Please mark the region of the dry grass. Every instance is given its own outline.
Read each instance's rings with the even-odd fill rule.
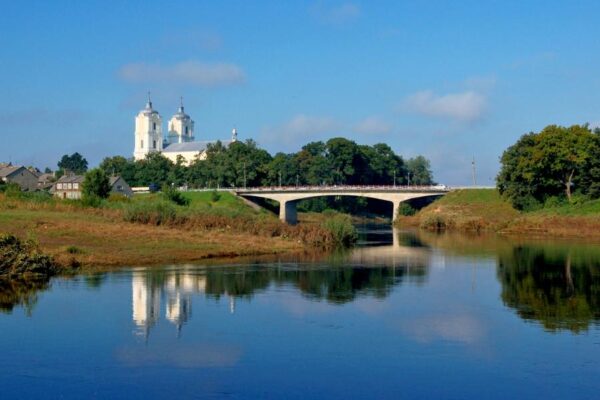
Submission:
[[[304,247],[300,240],[292,240],[281,237],[261,236],[224,229],[201,229],[135,224],[122,221],[119,213],[114,210],[83,210],[76,207],[41,207],[37,209],[28,205],[22,208],[0,208],[0,231],[14,234],[20,237],[34,237],[43,251],[55,257],[61,265],[70,265],[75,260],[85,266],[107,266],[151,264],[192,261],[207,258],[280,253],[300,250]],[[72,253],[73,245],[78,249],[77,255]]]

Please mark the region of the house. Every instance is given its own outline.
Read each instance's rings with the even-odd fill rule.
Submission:
[[[84,180],[84,176],[80,175],[65,175],[58,179],[52,187],[51,192],[57,197],[64,199],[80,199],[82,194],[82,184]],[[125,180],[119,176],[113,176],[109,178],[109,183],[111,188],[110,193],[113,194],[120,194],[128,197],[132,196],[133,192]]]
[[[9,164],[4,164],[4,166],[0,168],[0,180],[6,183],[15,183],[19,185],[23,191],[35,191],[37,188],[38,177],[25,167],[21,166],[13,166]]]
[[[44,173],[38,176],[38,186],[37,186],[39,190],[47,190],[51,189],[56,179],[54,173]]]
[[[111,188],[111,194],[119,194],[123,195],[127,197],[130,197],[134,194],[131,188],[123,178],[119,176],[111,176],[109,181]]]
[[[81,186],[84,180],[84,176],[78,175],[63,175],[55,182],[50,191],[53,195],[62,199],[81,199]]]

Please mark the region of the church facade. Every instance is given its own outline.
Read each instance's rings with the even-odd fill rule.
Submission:
[[[135,160],[142,160],[150,153],[157,152],[176,163],[178,156],[183,157],[185,163],[189,164],[195,160],[206,158],[206,152],[208,145],[217,141],[196,141],[194,134],[194,122],[189,115],[185,113],[182,101],[178,110],[168,122],[166,135],[163,135],[162,119],[158,111],[153,109],[152,103],[149,97],[146,107],[138,113],[135,119],[135,140],[133,156]],[[231,140],[221,140],[222,144],[226,146],[237,141],[237,130],[233,128]]]

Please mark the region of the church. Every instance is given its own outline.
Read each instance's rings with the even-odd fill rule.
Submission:
[[[167,136],[163,136],[162,119],[158,111],[154,110],[149,96],[148,101],[144,109],[139,112],[135,119],[135,131],[134,160],[143,160],[148,153],[158,152],[173,162],[177,161],[178,156],[182,156],[188,166],[196,159],[205,159],[207,146],[217,141],[196,141],[194,134],[194,122],[189,115],[185,113],[182,100],[178,110],[168,122]],[[231,140],[220,140],[225,147],[237,140],[237,130],[233,128]]]

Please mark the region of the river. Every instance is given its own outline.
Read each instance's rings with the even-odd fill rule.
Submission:
[[[590,399],[600,397],[600,245],[580,242],[518,240],[495,237],[399,232],[383,226],[364,226],[358,247],[349,251],[301,257],[253,259],[222,263],[120,269],[114,272],[54,278],[48,283],[23,282],[0,285],[0,382],[1,398],[239,398],[296,399],[323,398]]]

